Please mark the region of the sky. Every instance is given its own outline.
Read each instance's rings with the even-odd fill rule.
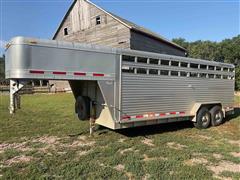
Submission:
[[[189,41],[203,40],[220,41],[227,38],[231,38],[239,34],[240,34],[240,0],[91,0],[104,9],[151,30],[169,39],[181,37]],[[72,0],[0,0],[0,56],[4,51],[5,43],[15,36],[21,36],[51,39],[62,19],[72,2]]]

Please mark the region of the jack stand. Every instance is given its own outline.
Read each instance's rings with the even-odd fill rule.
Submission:
[[[93,135],[95,128],[96,113],[96,103],[93,101],[91,101],[90,104],[90,119],[89,124],[90,122],[89,126],[90,124],[90,136],[94,136]]]
[[[90,119],[90,136],[94,136],[93,135],[95,128],[95,119],[91,118]]]
[[[14,114],[16,111],[16,109],[20,109],[21,105],[21,98],[19,93],[18,93],[24,86],[27,82],[28,81],[14,80],[10,80],[10,106],[9,108],[10,114]]]

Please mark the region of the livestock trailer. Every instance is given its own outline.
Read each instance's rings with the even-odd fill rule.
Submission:
[[[113,129],[117,129],[187,120],[192,121],[197,128],[206,128],[211,125],[215,126],[221,124],[225,116],[229,113],[233,114],[234,88],[234,80],[235,72],[234,65],[218,62],[182,57],[147,52],[103,47],[77,43],[19,37],[15,37],[7,44],[6,53],[6,78],[10,79],[10,114],[15,112],[18,92],[25,84],[31,80],[64,80],[69,81],[73,94],[76,100],[75,107],[75,112],[81,120],[89,119],[90,117],[95,119],[97,124]]]

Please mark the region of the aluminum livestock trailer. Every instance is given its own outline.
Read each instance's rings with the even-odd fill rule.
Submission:
[[[83,120],[91,118],[95,119],[97,124],[113,129],[117,129],[156,124],[188,120],[192,121],[197,128],[206,128],[211,125],[215,126],[221,124],[225,116],[229,113],[233,113],[234,89],[234,80],[235,72],[234,65],[224,63],[167,55],[139,51],[108,48],[77,43],[35,39],[33,38],[15,37],[7,44],[6,55],[6,76],[10,81],[10,112],[13,114],[16,108],[18,91],[30,80],[65,80],[69,81],[72,91],[76,100],[75,111],[79,118]]]

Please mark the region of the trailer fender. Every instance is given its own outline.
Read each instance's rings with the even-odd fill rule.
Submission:
[[[197,113],[202,106],[209,106],[220,105],[222,108],[221,102],[217,101],[215,102],[207,102],[201,103],[199,102],[194,104],[190,112],[191,115],[193,115],[193,117],[192,121],[195,122],[196,122],[196,117]],[[225,117],[225,113],[223,110],[224,114],[224,118]]]

